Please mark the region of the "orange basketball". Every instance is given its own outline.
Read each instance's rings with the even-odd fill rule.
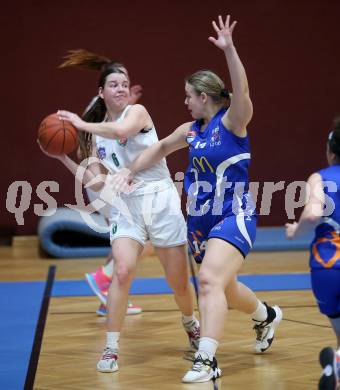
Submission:
[[[52,114],[44,118],[39,127],[38,134],[38,139],[40,144],[44,150],[51,154],[55,155],[68,154],[74,151],[78,146],[78,135],[77,131],[69,121],[60,120],[57,114]]]

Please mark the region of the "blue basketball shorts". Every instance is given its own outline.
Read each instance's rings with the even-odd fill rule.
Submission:
[[[188,228],[188,244],[196,262],[201,263],[205,254],[205,250],[208,240],[212,238],[217,238],[229,243],[238,249],[244,257],[246,257],[253,245],[256,235],[256,226],[257,218],[255,214],[250,216],[241,214],[237,215],[233,214],[226,216],[221,216],[222,219],[217,220],[216,216],[206,215],[208,216],[188,216],[187,222]]]
[[[320,312],[328,316],[335,316],[340,314],[340,268],[334,268],[332,269],[311,269],[311,277],[312,289],[320,310]]]

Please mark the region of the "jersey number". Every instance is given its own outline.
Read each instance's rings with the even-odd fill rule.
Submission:
[[[118,159],[115,153],[112,153],[112,157],[111,155],[114,164],[115,164],[118,168],[120,164]]]
[[[205,251],[206,247],[207,241],[203,241],[203,242],[199,244],[197,241],[193,241],[192,243],[195,249],[196,254],[197,253],[202,253],[200,252]]]

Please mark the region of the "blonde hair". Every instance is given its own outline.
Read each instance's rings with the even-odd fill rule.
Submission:
[[[204,93],[212,98],[213,102],[217,104],[221,104],[225,102],[225,99],[229,100],[229,94],[225,87],[225,85],[221,78],[213,72],[209,70],[199,70],[185,79],[185,82],[191,85],[194,89],[197,94]]]

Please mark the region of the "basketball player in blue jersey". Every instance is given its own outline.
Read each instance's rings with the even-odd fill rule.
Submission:
[[[319,384],[319,390],[333,390],[337,388],[340,374],[340,248],[340,158],[340,117],[334,120],[332,131],[329,135],[327,146],[327,158],[329,167],[312,174],[307,182],[310,187],[310,195],[298,222],[286,223],[286,235],[288,239],[293,239],[299,235],[311,230],[315,229],[315,236],[310,247],[310,262],[312,289],[319,306],[320,312],[328,317],[333,328],[337,339],[337,350],[329,347],[323,349],[320,353],[320,362],[323,368],[323,372]]]
[[[142,153],[127,169],[121,171],[114,179],[113,185],[118,189],[125,191],[138,172],[152,166],[162,158],[179,149],[189,146],[189,165],[185,177],[185,188],[188,195],[188,241],[196,261],[201,264],[199,272],[199,306],[201,322],[201,336],[198,350],[192,367],[183,378],[183,382],[205,382],[220,376],[221,372],[217,365],[215,354],[224,329],[224,320],[229,306],[249,314],[255,323],[256,338],[255,351],[261,353],[267,350],[273,341],[275,329],[283,317],[279,306],[270,307],[259,301],[251,290],[237,280],[237,273],[255,240],[256,217],[248,189],[248,168],[250,160],[249,143],[246,127],[251,119],[253,110],[245,71],[233,43],[232,35],[236,22],[229,24],[230,18],[228,14],[225,23],[220,15],[217,22],[212,22],[218,38],[210,37],[209,40],[224,53],[229,69],[233,92],[229,109],[227,109],[228,95],[223,82],[217,75],[208,70],[198,71],[186,79],[185,89],[186,95],[185,103],[195,121],[186,123],[178,127],[171,135],[155,144]]]

